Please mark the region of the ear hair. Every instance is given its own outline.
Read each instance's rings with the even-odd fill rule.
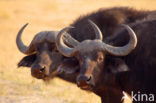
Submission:
[[[20,67],[31,67],[31,66],[35,60],[36,58],[36,54],[32,54],[32,55],[25,56],[25,57],[21,59],[19,63],[17,64],[19,68]]]
[[[118,58],[114,58],[110,61],[112,62],[108,64],[110,65],[107,66],[107,70],[108,68],[110,72],[114,74],[118,73],[125,72],[129,71],[129,67],[127,65],[122,59]]]
[[[79,70],[79,65],[77,59],[73,58],[68,58],[66,59],[58,66],[57,71],[60,75],[62,73],[69,74],[73,74],[78,72]]]

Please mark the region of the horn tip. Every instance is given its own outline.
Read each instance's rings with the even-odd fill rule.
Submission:
[[[70,29],[71,27],[71,29],[76,27],[72,26],[69,26]]]
[[[125,27],[129,27],[129,26],[125,24],[121,24],[121,26]]]
[[[90,19],[88,19],[89,24],[90,23],[92,23],[94,22]]]
[[[27,23],[23,26],[25,27],[30,23]]]

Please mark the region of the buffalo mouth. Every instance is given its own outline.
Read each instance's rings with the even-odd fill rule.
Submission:
[[[47,78],[47,75],[39,73],[37,74],[32,74],[32,76],[38,79],[42,79]]]
[[[34,78],[39,79],[43,79],[48,77],[49,76],[44,73],[45,72],[40,72],[40,71],[36,69],[35,71],[31,70],[31,74]]]
[[[84,90],[91,90],[93,87],[90,85],[86,85],[79,87]]]
[[[82,89],[85,90],[92,90],[92,89],[95,85],[94,81],[92,76],[88,78],[89,79],[84,81],[78,82],[77,80],[77,86]]]
[[[94,87],[93,85],[89,84],[85,85],[77,85],[80,89],[85,90],[91,91]]]

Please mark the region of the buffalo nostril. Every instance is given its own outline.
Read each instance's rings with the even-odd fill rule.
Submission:
[[[90,81],[92,77],[90,76],[87,80],[88,83]]]
[[[41,68],[40,71],[42,74],[45,70],[45,66]]]

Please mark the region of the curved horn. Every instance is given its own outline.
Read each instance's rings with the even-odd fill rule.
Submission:
[[[63,29],[58,33],[58,35],[56,40],[56,44],[58,51],[59,49],[59,52],[65,56],[70,57],[74,56],[76,52],[76,49],[74,48],[70,48],[66,45],[64,43],[62,38],[64,33],[68,31],[70,29],[74,27],[67,27]]]
[[[79,43],[78,41],[71,36],[69,35],[71,34],[66,33],[63,37],[64,42],[67,44],[72,46],[73,47],[77,46]]]
[[[16,43],[18,48],[22,53],[27,54],[29,54],[33,51],[28,50],[31,48],[29,47],[28,47],[25,45],[24,44],[22,40],[21,41],[21,36],[23,31],[26,27],[28,24],[27,22],[19,31],[16,38]]]
[[[127,30],[129,34],[130,38],[130,39],[128,44],[122,47],[116,47],[103,43],[103,48],[108,52],[113,55],[118,56],[123,56],[128,55],[134,48],[135,50],[135,48],[137,44],[137,38],[135,33],[128,25],[122,24],[122,26],[124,26]]]
[[[96,35],[96,39],[101,40],[102,42],[103,38],[102,33],[98,26],[92,21],[90,20],[87,21],[90,23],[94,30]]]

